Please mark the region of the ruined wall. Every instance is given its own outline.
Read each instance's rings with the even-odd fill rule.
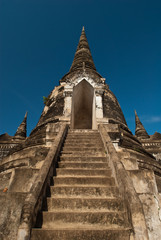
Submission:
[[[0,239],[3,240],[11,240],[16,239],[17,231],[17,229],[19,225],[19,220],[21,215],[21,211],[26,195],[26,193],[15,193],[11,192],[13,193],[6,193],[8,194],[2,193],[0,193],[0,213],[1,211],[0,218]]]
[[[129,203],[129,212],[134,230],[134,234],[132,239],[138,240],[142,239],[151,240],[157,240],[161,239],[161,211],[160,180],[161,178],[155,175],[155,171],[160,172],[160,167],[155,159],[145,154],[134,151],[130,149],[124,148],[119,147],[115,149],[112,145],[109,137],[109,133],[114,131],[111,123],[111,126],[107,125],[104,125],[103,131],[102,131],[105,137],[105,141],[104,141],[108,148],[108,152],[114,164],[116,172],[116,178],[122,182],[119,188],[126,192],[123,193],[124,196],[129,195],[127,202],[129,201],[130,196],[134,195]],[[144,164],[144,170],[141,166],[140,163]],[[124,169],[122,167],[119,162],[122,162]],[[120,129],[115,127],[115,130],[119,130]],[[145,167],[149,165],[149,169]],[[152,165],[155,166],[152,170]],[[134,198],[136,201],[132,202]],[[157,178],[157,183],[155,182]],[[132,187],[134,190],[133,192]],[[135,202],[138,201],[138,203]]]
[[[0,142],[0,161],[6,156],[9,154],[12,149],[13,148],[18,144],[15,144],[7,142]]]
[[[64,87],[62,86],[57,86],[59,87],[55,87],[53,91],[51,93],[47,98],[44,109],[42,113],[38,123],[36,127],[36,128],[43,124],[54,120],[55,119],[56,119],[63,115],[64,105]]]
[[[15,137],[10,136],[6,133],[1,135],[0,136],[0,161],[11,152],[12,148],[13,148],[18,145],[21,141],[18,141],[20,140],[13,138]]]
[[[157,161],[161,164],[161,139],[154,139],[152,136],[148,139],[141,139],[142,146],[150,153],[155,157]]]
[[[50,123],[43,127],[44,128],[36,129],[20,146],[13,148],[11,154],[8,156],[4,157],[0,163],[0,220],[0,239],[5,240],[15,240],[20,222],[21,213],[24,202],[31,190],[38,176],[42,166],[44,163],[49,151],[55,140],[58,133],[59,133],[61,124],[59,123]]]
[[[115,120],[123,123],[126,124],[126,122],[123,114],[119,104],[116,98],[113,93],[109,90],[107,86],[106,86],[103,96],[103,114],[104,118],[110,118],[115,119]]]

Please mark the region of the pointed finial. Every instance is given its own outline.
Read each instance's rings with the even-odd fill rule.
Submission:
[[[27,123],[26,125],[27,120],[27,116],[28,112],[27,111],[22,122],[19,126],[15,134],[15,137],[18,138],[26,138],[26,127]]]
[[[83,63],[84,61],[86,69],[91,69],[95,71],[97,71],[96,70],[92,57],[88,43],[85,32],[84,26],[83,26],[79,42],[77,48],[72,65],[70,69],[70,72],[82,69]]]
[[[135,134],[138,138],[139,139],[145,139],[149,138],[149,136],[140,120],[136,112],[136,109],[135,111]]]
[[[23,118],[27,118],[28,112],[26,110],[25,117]]]

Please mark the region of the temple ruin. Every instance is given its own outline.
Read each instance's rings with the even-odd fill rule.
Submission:
[[[97,72],[83,27],[72,65],[68,73],[59,80],[60,84],[54,88],[46,99],[44,108],[37,124],[28,137],[26,135],[27,113],[17,130],[15,136],[10,136],[6,133],[0,136],[0,239],[5,240],[52,240],[140,240],[161,240],[161,134],[157,132],[149,136],[135,111],[136,127],[135,136],[129,129],[119,103],[107,84],[105,79]]]

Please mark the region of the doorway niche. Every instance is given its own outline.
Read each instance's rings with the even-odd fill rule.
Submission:
[[[71,128],[74,129],[94,129],[95,127],[95,100],[94,96],[95,96],[94,92],[94,88],[85,80],[83,80],[73,88],[72,106],[71,123]]]

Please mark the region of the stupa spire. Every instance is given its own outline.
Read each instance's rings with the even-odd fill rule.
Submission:
[[[83,68],[87,68],[92,69],[96,71],[96,70],[92,57],[88,43],[87,38],[85,32],[84,26],[83,26],[79,42],[77,48],[72,65],[71,64],[70,72],[73,71],[78,70]]]
[[[19,126],[15,134],[15,138],[16,137],[20,138],[18,137],[23,138],[21,137],[26,138],[26,130],[27,126],[26,128],[27,123],[26,125],[27,121],[27,111],[25,115],[25,116],[22,122]]]
[[[135,112],[135,135],[140,139],[145,139],[149,138],[149,136],[140,120],[136,112],[136,109]]]

